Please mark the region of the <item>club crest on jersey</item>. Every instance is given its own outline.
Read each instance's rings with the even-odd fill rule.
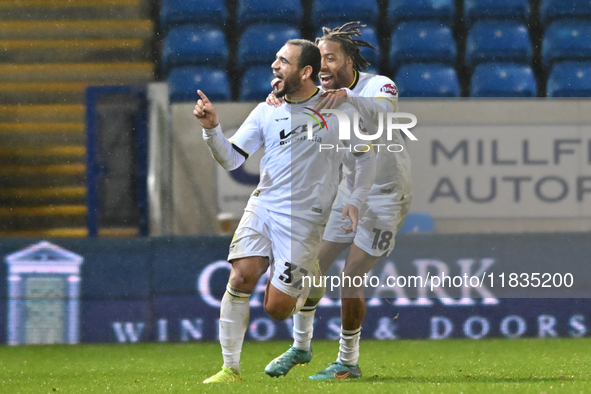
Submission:
[[[396,96],[398,93],[398,89],[395,85],[388,83],[381,87],[380,91],[386,93]]]

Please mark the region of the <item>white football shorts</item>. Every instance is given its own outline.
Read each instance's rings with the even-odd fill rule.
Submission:
[[[341,226],[350,226],[350,218],[341,219],[342,211],[350,196],[350,191],[345,187],[339,187],[338,193],[332,208],[323,239],[330,242],[352,244],[353,242],[362,250],[372,256],[379,257],[389,255],[394,247],[396,234],[404,222],[410,208],[412,195],[400,195],[372,190],[360,212],[360,217],[356,233],[345,234]]]
[[[269,257],[271,272],[271,284],[282,292],[295,298],[301,297],[307,297],[309,289],[309,280],[303,281],[304,275],[312,278],[323,233],[325,227],[300,218],[271,211],[259,206],[249,204],[246,209],[236,231],[230,246],[228,261],[245,257],[256,256]]]

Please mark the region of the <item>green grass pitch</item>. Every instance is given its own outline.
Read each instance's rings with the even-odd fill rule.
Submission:
[[[285,377],[278,379],[270,378],[262,372],[266,364],[286,349],[290,342],[245,343],[242,358],[242,383],[214,385],[203,385],[202,381],[219,370],[222,362],[219,343],[163,344],[79,345],[0,347],[0,393],[145,393],[180,392],[237,394],[262,393],[368,393],[591,393],[591,338],[579,339],[536,339],[446,340],[438,341],[416,340],[378,341],[362,340],[360,364],[364,377],[358,380],[313,382],[307,378],[336,358],[338,342],[314,341],[314,358],[310,364],[296,367]]]

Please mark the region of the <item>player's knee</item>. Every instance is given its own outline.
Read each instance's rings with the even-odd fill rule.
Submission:
[[[247,291],[252,291],[257,283],[259,278],[256,274],[256,272],[250,272],[246,270],[240,269],[232,269],[230,276],[229,281],[230,286],[240,290]]]

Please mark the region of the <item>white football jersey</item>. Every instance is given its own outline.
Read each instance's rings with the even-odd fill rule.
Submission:
[[[346,144],[367,144],[355,138],[353,133],[351,141],[340,142],[336,116],[320,117],[312,108],[321,94],[318,88],[313,97],[297,102],[286,101],[278,108],[262,103],[257,106],[230,140],[237,151],[247,157],[264,146],[265,152],[260,164],[260,182],[251,196],[248,204],[259,205],[269,210],[299,217],[323,225],[327,222],[339,183],[339,167],[344,155]],[[313,139],[308,139],[307,124],[313,116]],[[320,152],[320,144],[338,146],[342,149],[324,149]],[[350,113],[355,110],[351,105],[347,104],[341,110]]]
[[[376,179],[370,193],[372,195],[394,192],[395,198],[410,195],[412,191],[411,166],[410,157],[400,131],[395,129],[392,135],[392,140],[388,141],[385,129],[386,122],[383,118],[384,130],[381,137],[373,142],[377,163]],[[352,98],[352,100],[372,100],[378,102],[386,99],[393,107],[394,112],[398,111],[398,89],[392,80],[384,76],[355,71],[355,80],[348,88],[360,98]],[[350,189],[354,183],[354,164],[347,154],[344,173],[347,180],[347,184]],[[378,130],[379,120],[361,117],[368,134],[373,135]],[[394,153],[387,150],[387,146],[397,144],[403,146],[403,151]],[[386,112],[385,108],[382,112]]]

